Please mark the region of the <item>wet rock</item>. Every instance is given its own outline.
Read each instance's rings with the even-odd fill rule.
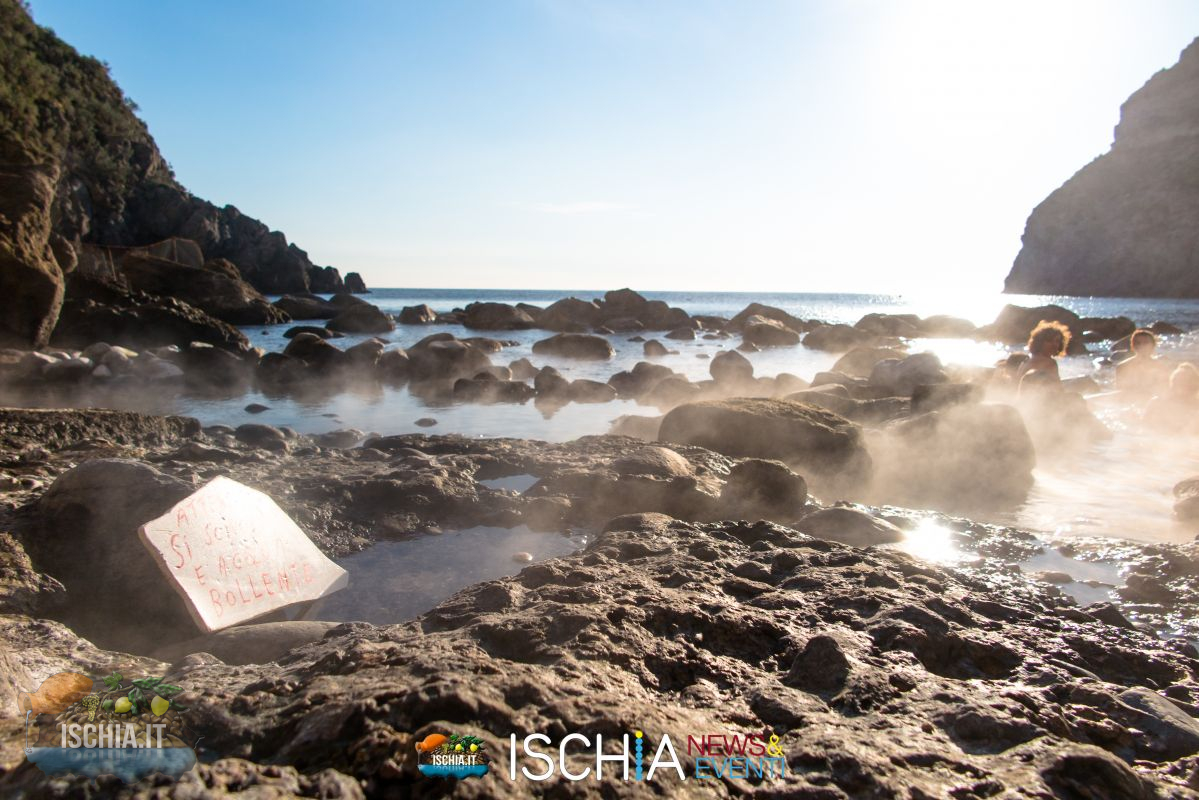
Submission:
[[[878,336],[913,338],[922,335],[922,321],[916,314],[892,314],[873,312],[865,315],[856,322],[853,327],[868,333]]]
[[[832,507],[811,512],[796,523],[797,529],[814,537],[859,547],[865,547],[902,541],[904,537],[903,532],[893,524],[862,510],[848,507]]]
[[[739,385],[753,380],[754,370],[750,361],[738,352],[729,350],[720,352],[714,356],[709,367],[709,372],[714,380],[720,383]]]
[[[301,325],[289,328],[283,335],[285,338],[290,340],[300,333],[307,333],[318,336],[323,339],[333,338],[337,338],[343,335],[326,328],[312,325]]]
[[[365,437],[364,431],[351,428],[332,431],[312,436],[313,440],[322,447],[342,449],[352,447]]]
[[[419,427],[432,427],[438,424],[437,420],[433,418],[425,417],[426,418],[421,418],[415,421],[414,424]]]
[[[1153,691],[1143,687],[1134,687],[1119,693],[1119,700],[1137,713],[1130,723],[1145,734],[1148,740],[1140,743],[1138,756],[1158,761],[1172,761],[1199,753],[1199,720],[1184,712],[1168,699]]]
[[[665,338],[682,341],[692,341],[696,338],[695,333],[695,329],[690,327],[677,328],[667,333]]]
[[[753,317],[757,317],[775,321],[796,332],[807,330],[810,326],[804,321],[780,309],[755,302],[750,304],[744,309],[723,325],[723,330],[734,333],[741,333],[746,322]],[[716,329],[720,327],[719,318],[710,318],[700,317],[701,324],[705,324],[705,328]]]
[[[644,396],[654,389],[661,382],[672,377],[678,377],[676,373],[668,367],[643,361],[636,364],[633,369],[620,372],[611,376],[608,382],[617,392],[618,396],[625,398],[639,398]]]
[[[546,339],[541,340],[533,344],[533,353],[586,360],[608,360],[614,356],[614,351],[607,339],[596,335],[572,333],[561,333]]]
[[[833,634],[816,634],[808,639],[792,661],[786,675],[783,679],[784,684],[817,694],[832,696],[844,688],[850,674],[851,664],[839,639],[844,638]]]
[[[465,315],[462,323],[466,328],[481,330],[524,330],[536,327],[534,320],[528,313],[507,304],[492,302],[476,302],[468,305],[465,310]]]
[[[480,376],[469,379],[458,379],[453,386],[453,397],[456,402],[500,403],[523,403],[533,398],[536,393],[533,387],[521,381],[499,380],[489,373],[484,373]]]
[[[772,347],[793,346],[800,343],[800,334],[779,321],[759,316],[751,316],[742,323],[742,335],[744,343],[760,347]]]
[[[1177,483],[1172,490],[1175,498],[1174,513],[1181,520],[1193,520],[1199,518],[1199,476],[1193,476]]]
[[[409,377],[414,380],[442,380],[473,376],[491,366],[490,359],[483,349],[467,342],[458,340],[450,334],[436,334],[421,341],[407,350],[408,368]]]
[[[530,381],[534,379],[539,370],[526,358],[521,358],[513,361],[508,365],[512,379],[523,381]]]
[[[894,423],[870,447],[877,467],[875,493],[888,501],[911,506],[959,510],[1009,507],[1022,501],[1033,484],[1032,472],[1036,459],[1033,443],[1019,413],[1013,407],[996,404],[978,404],[951,407]]]
[[[914,387],[911,394],[911,410],[914,415],[958,405],[981,403],[985,393],[982,387],[975,384],[963,383],[940,383],[938,384],[921,384]]]
[[[325,326],[331,330],[352,333],[374,333],[385,332],[394,330],[395,325],[391,317],[376,307],[362,301],[358,301],[339,310],[336,316],[329,320]],[[345,295],[338,295],[339,298],[353,296]]]
[[[645,356],[650,358],[663,357],[669,354],[669,350],[665,346],[655,339],[652,339],[645,342],[643,346],[643,351]]]
[[[437,314],[426,303],[414,306],[409,306],[402,308],[398,317],[398,321],[402,324],[409,325],[430,324],[437,321]]]
[[[368,373],[376,368],[387,344],[385,341],[375,338],[361,342],[345,350],[347,365],[360,373]]]
[[[233,434],[237,440],[253,447],[274,451],[284,451],[288,449],[288,438],[282,430],[274,426],[258,423],[246,423],[236,427]]]
[[[270,407],[259,403],[251,403],[244,407],[244,409],[247,413],[258,414],[270,410]]]
[[[555,302],[546,308],[539,321],[539,327],[548,330],[563,332],[582,332],[598,324],[600,311],[598,304],[573,298],[564,298]]]
[[[807,482],[781,462],[762,459],[745,459],[736,463],[731,470],[720,496],[723,506],[721,514],[729,518],[764,519],[779,521],[791,521],[801,513],[807,502]]]
[[[318,319],[330,319],[338,313],[338,307],[315,295],[300,295],[288,294],[275,301],[274,305],[293,319],[297,320]]]
[[[857,347],[872,347],[876,337],[851,326],[840,324],[820,325],[810,331],[803,339],[804,347],[831,352],[845,352]]]
[[[796,465],[809,480],[815,478],[834,485],[853,485],[868,479],[871,471],[871,460],[866,451],[858,426],[832,413],[791,401],[742,398],[682,405],[667,413],[662,422],[658,437],[662,441],[698,445],[730,456],[774,459]]]
[[[931,353],[919,353],[899,359],[885,359],[875,364],[870,373],[869,380],[870,385],[884,389],[892,396],[910,397],[917,386],[938,384],[947,382],[947,376],[938,357]]]
[[[542,368],[534,378],[534,390],[539,397],[557,398],[567,401],[570,394],[570,383],[555,368],[546,366]]]
[[[402,383],[408,379],[411,371],[411,360],[407,352],[401,348],[396,348],[391,350],[386,350],[380,354],[376,366],[377,373],[381,380],[391,383]]]
[[[890,348],[864,347],[855,347],[836,361],[830,371],[855,377],[868,378],[876,364],[887,359],[901,360],[906,355],[901,351]]]
[[[193,486],[136,460],[96,459],[85,462],[61,475],[37,502],[39,536],[26,544],[39,567],[65,586],[67,603],[58,616],[72,628],[102,646],[139,652],[165,639],[187,635],[196,629],[180,597],[176,594],[138,538],[137,527],[158,516],[193,491]]]

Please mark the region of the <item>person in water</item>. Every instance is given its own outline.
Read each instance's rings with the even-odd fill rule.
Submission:
[[[1161,391],[1166,381],[1163,365],[1156,357],[1157,339],[1150,330],[1138,329],[1130,335],[1130,344],[1131,356],[1116,364],[1116,387],[1120,390],[1142,395],[1154,394]]]
[[[1146,408],[1145,421],[1155,429],[1195,433],[1199,428],[1199,368],[1188,362],[1179,365],[1171,374],[1169,378],[1168,389],[1161,395],[1154,398]]]
[[[1056,388],[1060,385],[1060,376],[1056,359],[1066,353],[1071,337],[1069,329],[1060,322],[1043,320],[1032,330],[1028,343],[1029,358],[1021,363],[1016,374],[1020,393],[1033,389],[1040,390]]]

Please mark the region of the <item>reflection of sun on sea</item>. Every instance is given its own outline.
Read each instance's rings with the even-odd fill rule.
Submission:
[[[929,518],[922,521],[912,529],[906,532],[904,540],[895,544],[894,548],[922,560],[934,563],[951,564],[961,561],[964,555],[954,541],[952,531]]]
[[[936,355],[943,364],[950,365],[990,367],[1008,354],[1008,350],[1001,345],[996,343],[969,339],[914,339],[910,341],[909,353],[931,352]]]

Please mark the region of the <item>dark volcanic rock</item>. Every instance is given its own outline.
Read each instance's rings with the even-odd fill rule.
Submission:
[[[344,290],[356,294],[366,294],[370,292],[361,276],[358,272],[348,272],[344,278]]]
[[[409,306],[402,308],[398,318],[399,323],[407,325],[422,324],[430,324],[437,321],[437,315],[435,311],[425,304],[414,306]]]
[[[992,340],[1014,345],[1026,345],[1032,330],[1042,321],[1060,322],[1071,331],[1071,339],[1068,348],[1068,354],[1075,355],[1083,354],[1087,352],[1084,342],[1084,330],[1081,319],[1073,312],[1058,305],[1049,305],[1030,308],[1008,304],[1003,308],[993,323],[978,328],[975,333],[978,338]]]
[[[663,418],[659,433],[660,441],[697,445],[731,456],[775,459],[798,466],[803,476],[842,486],[858,484],[870,477],[871,464],[858,426],[832,413],[792,401],[738,398],[727,400],[692,403],[675,408]]]
[[[527,313],[515,307],[503,303],[487,302],[476,302],[468,305],[465,310],[465,315],[462,323],[466,328],[481,330],[524,330],[536,327],[533,318]]]
[[[669,734],[688,780],[661,768],[649,783],[664,794],[724,797],[732,784],[747,795],[774,797],[988,797],[1004,795],[1143,798],[1193,796],[1186,784],[1190,762],[1134,746],[1126,727],[1139,719],[1158,742],[1184,742],[1186,738],[1157,726],[1167,712],[1126,681],[1077,679],[1057,663],[1096,672],[1104,651],[1139,651],[1161,665],[1185,691],[1195,688],[1194,662],[1148,636],[1094,621],[1046,591],[1003,594],[952,570],[918,564],[902,554],[856,550],[765,523],[686,524],[656,513],[617,517],[577,555],[527,566],[518,575],[469,587],[417,619],[391,626],[342,625],[274,663],[231,666],[196,657],[177,680],[186,688],[190,724],[201,738],[202,765],[187,781],[161,791],[189,797],[205,787],[254,785],[262,794],[284,779],[291,793],[342,795],[347,784],[373,797],[408,795],[421,783],[414,745],[430,733],[459,729],[481,737],[495,774],[453,785],[460,792],[476,787],[488,797],[527,797],[532,790],[563,797],[618,797],[632,790],[615,765],[605,765],[602,780],[567,781],[559,774],[535,786],[518,772],[543,765],[519,753],[517,780],[505,778],[508,734],[546,732],[552,754],[568,731],[615,740],[635,727],[653,745]],[[788,766],[784,775],[764,780],[696,781],[696,755],[686,753],[687,736],[703,731],[720,735],[773,734]],[[6,793],[61,797],[83,793],[87,778],[47,779],[31,768],[1,778]],[[49,653],[79,652],[91,664],[101,659],[64,632],[42,632]],[[18,630],[0,629],[14,647],[30,638]],[[113,785],[113,794],[132,797],[133,789]]]
[[[288,294],[275,301],[274,305],[295,320],[322,319],[330,319],[338,313],[338,307],[327,301],[314,295],[300,295]]]
[[[360,301],[341,308],[337,314],[325,325],[331,330],[356,333],[376,333],[387,332],[395,329],[395,324],[390,316],[375,306]],[[347,294],[340,297],[349,297]]]
[[[1199,297],[1199,231],[1192,221],[1199,217],[1199,77],[1199,44],[1193,43],[1184,50],[1177,65],[1158,73],[1123,103],[1111,150],[1085,166],[1041,203],[1030,215],[1023,236],[1023,245],[1005,282],[1005,291],[1036,294],[1171,297]]]
[[[587,360],[608,360],[614,356],[614,351],[608,340],[601,336],[588,334],[568,333],[561,333],[534,343],[532,349],[534,353]]]

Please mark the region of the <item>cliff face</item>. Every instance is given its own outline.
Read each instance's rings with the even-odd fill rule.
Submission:
[[[1031,213],[1023,237],[1023,244],[1005,284],[1005,291],[1025,293],[1144,297],[1199,297],[1199,38],[1185,49],[1176,65],[1155,75],[1123,104],[1112,148],[1076,173]]]
[[[178,183],[132,103],[113,82],[105,65],[93,58],[82,56],[48,29],[37,26],[19,0],[0,0],[0,344],[42,345],[49,337],[84,245],[138,247],[174,237],[196,241],[206,259],[227,259],[253,288],[266,293],[343,291],[343,280],[334,268],[313,266],[306,253],[263,224],[229,205],[221,208],[190,194]]]

